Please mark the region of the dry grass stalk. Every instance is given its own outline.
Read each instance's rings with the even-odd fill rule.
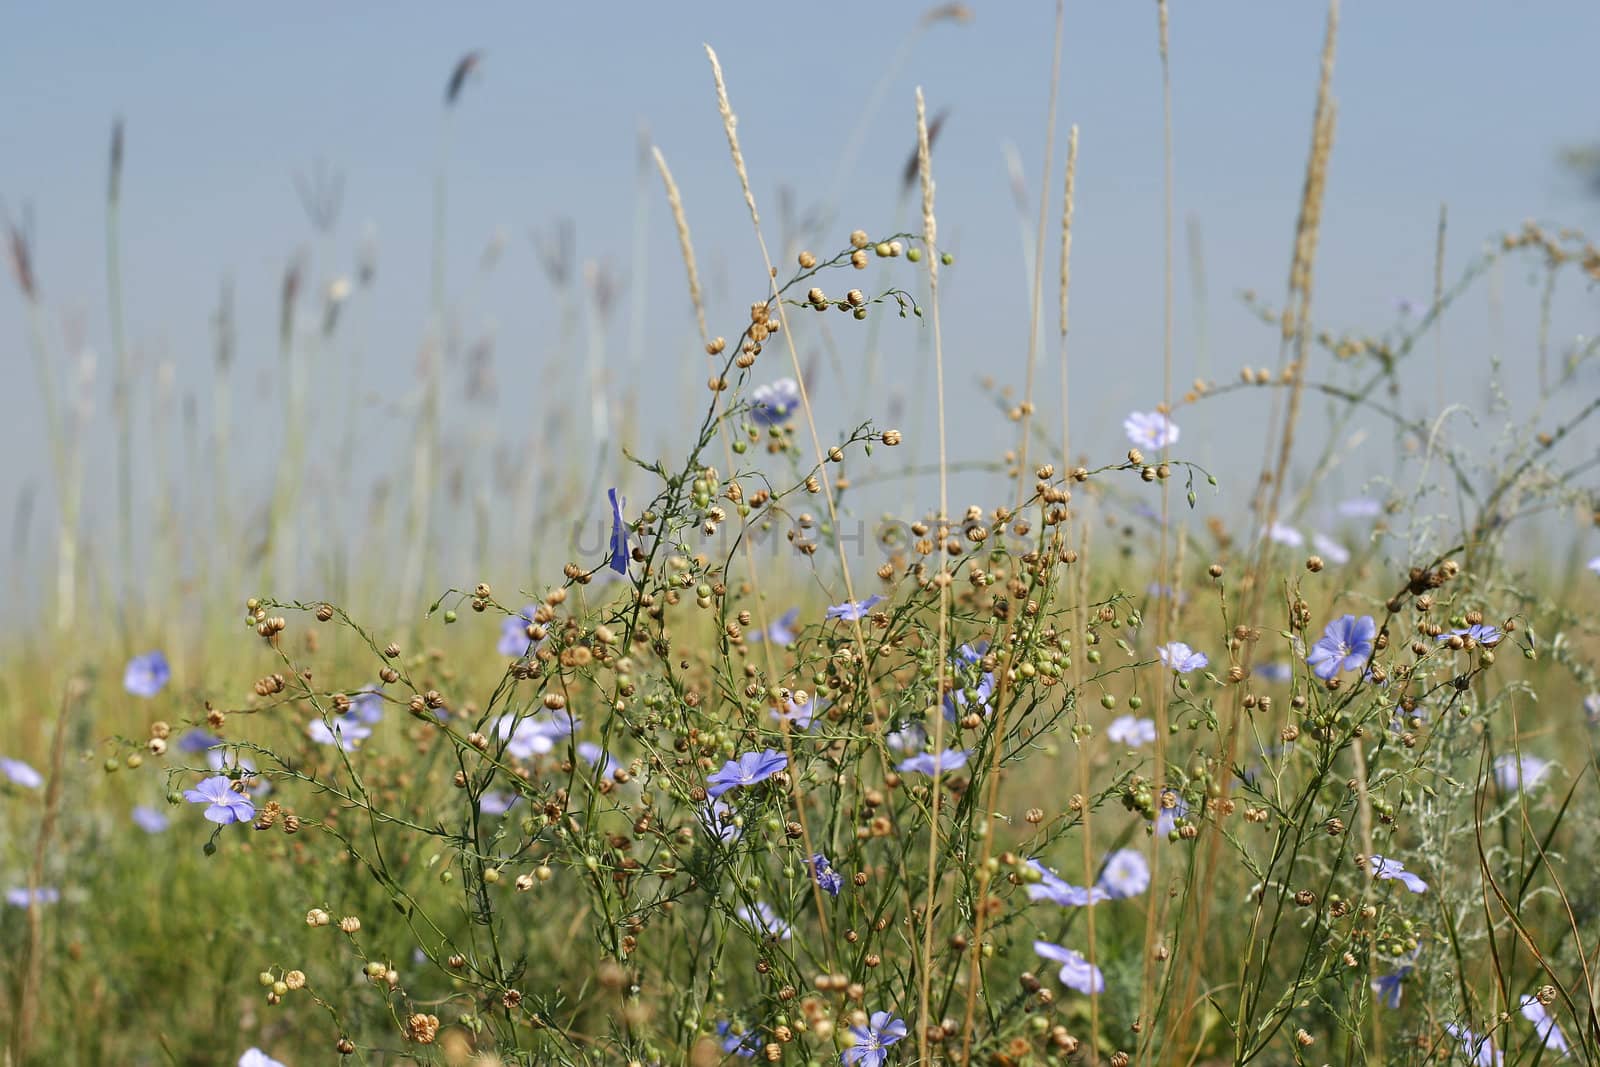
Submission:
[[[1170,415],[1174,328],[1174,215],[1175,179],[1170,51],[1170,12],[1167,0],[1160,0],[1158,7],[1158,44],[1162,85],[1163,122],[1163,328],[1162,412]],[[1150,843],[1151,890],[1147,900],[1139,1017],[1150,1018],[1154,1003],[1155,945],[1165,917],[1168,895],[1159,891],[1163,850],[1153,834]],[[1163,592],[1156,619],[1156,642],[1159,649],[1168,643],[1176,597],[1173,592],[1169,554],[1170,479],[1161,480],[1161,525],[1156,583]],[[1155,727],[1154,792],[1158,805],[1165,792],[1168,727],[1167,686],[1155,688],[1153,714]],[[1139,1063],[1148,1063],[1154,1048],[1150,1036],[1139,1040]],[[1170,457],[1170,443],[1162,444],[1162,462]]]
[[[935,211],[935,185],[931,172],[931,147],[924,94],[919,86],[916,91],[917,153],[923,226],[929,269],[929,301],[934,343],[938,434],[939,515],[936,529],[943,540],[943,525],[949,516],[947,444],[944,373],[939,301],[939,254],[937,248],[937,221]],[[941,763],[935,765],[931,777],[930,794],[932,807],[928,861],[917,1027],[919,1060],[928,1060],[927,1035],[930,1017],[933,946],[933,917],[938,885],[937,863]],[[950,584],[940,580],[937,629],[938,653],[935,658],[935,699],[944,691],[948,641]],[[944,716],[937,712],[933,717],[933,751],[944,753]],[[941,561],[939,579],[945,574]]]
[[[1029,473],[1028,454],[1039,327],[1042,304],[1043,257],[1058,98],[1064,17],[1064,2],[1057,0],[1039,211],[1034,257],[1024,398],[1020,407],[1018,461],[1016,472],[1016,507],[1019,512],[1026,498]],[[1015,665],[1017,646],[1011,640],[1014,621],[1008,617],[1002,628],[998,644],[1007,651],[999,676],[997,696],[997,719],[992,736],[997,739],[992,748],[985,810],[994,811],[998,802],[1002,745],[998,739],[1005,737],[1010,681]],[[963,1030],[963,1060],[969,1058],[982,968],[976,963],[969,969]],[[981,944],[986,923],[989,882],[981,883],[974,927],[974,940]],[[994,834],[985,834],[980,859],[980,869],[985,869],[993,855]],[[944,655],[945,642],[941,640],[940,655]]]
[[[700,339],[704,343],[710,340],[698,269],[690,231],[680,191],[659,147],[652,147],[652,155],[663,183],[674,224],[686,272],[690,300],[694,310]]]

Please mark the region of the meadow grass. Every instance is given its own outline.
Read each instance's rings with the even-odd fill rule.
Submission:
[[[964,456],[950,433],[940,273],[961,268],[941,247],[932,132],[920,90],[914,102],[916,231],[838,234],[827,248],[773,259],[722,64],[708,47],[715,103],[755,240],[747,318],[714,334],[684,201],[661,147],[649,146],[680,247],[705,366],[704,392],[676,407],[679,448],[651,457],[635,442],[519,482],[450,468],[442,451],[447,285],[437,259],[405,509],[371,515],[366,537],[393,551],[315,567],[328,586],[298,599],[313,501],[301,491],[316,352],[331,349],[360,280],[325,285],[317,330],[294,328],[309,267],[291,266],[282,292],[286,443],[259,544],[202,558],[201,575],[258,576],[246,604],[163,604],[155,583],[118,590],[81,551],[87,400],[63,401],[24,230],[9,236],[47,411],[60,515],[47,620],[7,633],[0,711],[0,1034],[5,1064],[645,1064],[788,1063],[1391,1064],[1600,1062],[1595,983],[1600,813],[1593,738],[1600,716],[1594,611],[1600,564],[1563,545],[1600,515],[1584,440],[1600,402],[1570,394],[1592,347],[1542,374],[1539,409],[1520,413],[1491,394],[1492,439],[1397,399],[1399,376],[1500,262],[1520,262],[1547,279],[1600,276],[1600,254],[1581,235],[1527,225],[1489,246],[1451,282],[1440,268],[1430,306],[1372,334],[1319,327],[1312,312],[1322,194],[1333,138],[1337,4],[1331,7],[1284,302],[1247,298],[1279,342],[1278,366],[1174,386],[1170,85],[1162,393],[1126,419],[1126,442],[1072,436],[1068,315],[1079,130],[1069,130],[1059,202],[1052,172],[1058,68],[1052,70],[1022,397],[994,390],[1009,442],[999,456]],[[931,468],[900,458],[906,433],[871,421],[827,438],[798,347],[823,315],[907,345],[925,330],[936,391]],[[539,538],[536,567],[512,590],[450,572],[441,481],[492,485]],[[107,265],[113,279],[116,557],[133,557],[131,427],[138,412],[120,327],[120,124],[113,137]],[[1224,401],[1264,412],[1227,448],[1263,450],[1257,485],[1223,487],[1187,454],[1186,413]],[[1354,425],[1393,433],[1394,465],[1342,502],[1298,470],[1333,470]],[[868,524],[854,494],[877,477],[913,480],[927,511]],[[218,329],[216,483],[224,486],[232,336],[226,291]],[[1058,406],[1044,397],[1047,235],[1057,238]],[[449,118],[477,61],[469,54],[449,78],[437,184],[435,248],[445,241]],[[122,640],[84,643],[85,585],[123,606]],[[591,438],[610,439],[607,351],[589,351]],[[982,500],[952,507],[950,473],[972,459],[988,472]],[[1308,397],[1328,402],[1330,426],[1319,443],[1301,422]],[[1226,502],[1230,520],[1188,521],[1201,493]],[[214,528],[244,526],[219,492]]]

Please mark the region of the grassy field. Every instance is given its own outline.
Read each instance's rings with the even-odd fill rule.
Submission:
[[[0,1064],[602,1064],[1394,1064],[1599,1062],[1600,842],[1597,496],[1588,346],[1541,374],[1536,410],[1491,404],[1469,431],[1397,394],[1447,314],[1486,299],[1483,280],[1497,263],[1581,285],[1600,277],[1600,253],[1579,234],[1529,225],[1498,238],[1425,304],[1366,335],[1320,329],[1312,304],[1324,178],[1333,143],[1337,19],[1330,17],[1292,259],[1282,300],[1249,299],[1277,343],[1278,362],[1183,386],[1166,369],[1117,441],[1074,434],[1069,302],[1078,132],[1048,141],[1033,280],[1033,317],[1060,327],[1028,353],[1026,380],[995,386],[986,417],[1005,427],[1005,449],[973,457],[946,401],[940,284],[963,265],[942,250],[929,117],[916,97],[918,218],[905,232],[839,232],[826,247],[770,254],[717,55],[706,121],[720,121],[764,262],[745,275],[748,317],[709,323],[684,201],[659,150],[650,158],[677,231],[705,354],[670,450],[656,456],[612,433],[603,388],[586,418],[607,449],[506,484],[490,514],[463,499],[444,435],[445,361],[425,362],[394,473],[398,502],[372,510],[361,537],[302,545],[328,513],[302,475],[349,452],[307,417],[354,278],[307,297],[298,272],[285,276],[277,478],[255,511],[159,512],[153,530],[133,529],[128,390],[97,414],[64,387],[24,230],[9,239],[50,430],[55,540],[12,565],[49,575],[38,620],[12,620],[0,645]],[[832,438],[822,433],[798,347],[822,318],[926,340],[939,406],[919,416],[916,460],[906,428],[870,422]],[[1263,456],[1256,482],[1219,486],[1184,421],[1224,398],[1255,413],[1216,447]],[[1296,472],[1333,470],[1354,427],[1393,436],[1393,464],[1347,498]],[[487,525],[530,530],[536,566],[512,585],[482,582]],[[221,330],[212,462],[228,487],[230,337]],[[884,519],[870,485],[904,485],[927,509]],[[112,418],[119,454],[86,455],[83,423]],[[119,522],[91,529],[81,520],[85,493],[117,499]],[[123,142],[118,127],[111,152],[111,291]],[[118,559],[149,577],[117,599],[104,577]],[[956,470],[981,473],[982,498],[952,499]],[[466,56],[448,81],[446,117],[477,61]],[[314,297],[318,330],[294,330],[296,307]],[[608,382],[604,353],[590,353],[582,374]],[[1202,495],[1228,518],[1192,519]],[[1332,428],[1307,429],[1313,402]]]

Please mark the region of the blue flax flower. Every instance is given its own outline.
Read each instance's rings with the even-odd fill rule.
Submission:
[[[1042,958],[1062,965],[1057,975],[1062,985],[1085,994],[1098,994],[1104,991],[1104,977],[1100,969],[1091,963],[1079,952],[1047,941],[1035,940],[1033,949]]]
[[[968,750],[950,749],[940,753],[922,753],[901,761],[897,766],[897,770],[902,773],[918,773],[931,776],[936,773],[946,773],[960,768],[965,765],[970,754]]]
[[[383,698],[377,685],[372,684],[351,695],[351,705],[348,713],[364,724],[373,725],[382,720],[384,712]]]
[[[826,611],[826,618],[832,620],[856,621],[866,617],[874,607],[885,599],[882,595],[874,594],[860,601],[847,601],[837,605],[830,606]]]
[[[735,1033],[729,1020],[717,1023],[716,1032],[721,1041],[724,1053],[736,1055],[742,1058],[754,1058],[761,1047],[761,1042],[758,1034],[753,1032]]]
[[[1553,1050],[1566,1059],[1569,1052],[1569,1044],[1560,1028],[1545,1006],[1536,996],[1526,995],[1521,998],[1519,1006],[1521,1014],[1533,1024],[1544,1048]]]
[[[521,657],[531,649],[533,642],[526,630],[534,620],[535,605],[529,603],[517,614],[509,616],[502,620],[500,637],[497,646],[497,651],[500,656]]]
[[[1411,893],[1420,894],[1427,892],[1428,885],[1423,879],[1408,871],[1400,861],[1373,854],[1368,858],[1368,868],[1373,877],[1382,880],[1399,880]]]
[[[1328,624],[1321,639],[1316,642],[1307,660],[1314,673],[1323,680],[1332,679],[1343,671],[1361,669],[1373,652],[1377,631],[1376,623],[1371,616],[1357,617],[1349,613]]]
[[[769,778],[786,767],[788,759],[783,752],[770,749],[747,753],[725,763],[723,768],[708,778],[707,795],[714,799],[734,788],[756,784]]]
[[[1313,534],[1312,541],[1315,549],[1325,562],[1340,566],[1348,563],[1351,557],[1349,551],[1339,542],[1319,532]]]
[[[1267,537],[1275,543],[1286,546],[1296,548],[1304,546],[1304,536],[1297,528],[1278,521],[1273,521],[1266,530]]]
[[[1122,424],[1129,440],[1139,448],[1157,451],[1177,442],[1179,438],[1179,428],[1166,414],[1159,412],[1131,412]]]
[[[1108,893],[1098,885],[1087,889],[1072,885],[1035,860],[1029,859],[1027,864],[1040,875],[1040,882],[1026,884],[1024,888],[1030,900],[1037,901],[1044,900],[1062,907],[1078,907],[1089,906],[1110,898]]]
[[[611,776],[616,770],[620,769],[620,764],[598,744],[588,741],[577,743],[576,750],[579,757],[592,767],[599,763],[602,776]]]
[[[331,725],[320,718],[311,720],[308,726],[308,733],[311,739],[319,744],[328,745],[336,745],[342,750],[347,752],[355,750],[360,742],[371,736],[372,728],[366,725],[353,712],[332,718]]]
[[[190,802],[209,805],[203,814],[207,820],[224,825],[252,820],[255,807],[249,798],[233,790],[231,780],[225,776],[218,775],[202,780],[196,788],[185,791],[184,799]]]
[[[1210,661],[1205,654],[1194,650],[1184,642],[1172,642],[1157,649],[1161,662],[1170,669],[1182,675],[1205,668]]]
[[[749,639],[753,642],[769,641],[780,646],[786,646],[794,642],[798,636],[795,629],[799,615],[799,608],[792,608],[771,623],[763,630],[759,629],[749,634]]]
[[[14,784],[25,788],[36,789],[43,785],[44,781],[42,775],[30,765],[20,760],[0,757],[0,774]]]
[[[164,813],[153,807],[145,805],[136,805],[131,812],[132,820],[139,828],[152,835],[161,833],[167,830],[169,825],[169,819]]]
[[[1169,789],[1164,791],[1162,800],[1154,824],[1154,832],[1157,837],[1164,838],[1169,837],[1177,828],[1177,819],[1185,817],[1189,809],[1186,801],[1174,791]]]
[[[27,908],[33,905],[41,905],[58,903],[60,899],[60,890],[53,887],[40,887],[30,891],[26,888],[13,888],[6,891],[5,900],[9,905],[22,908]]]
[[[993,672],[984,672],[977,676],[975,685],[959,685],[943,698],[943,711],[946,719],[954,723],[970,711],[986,717],[990,711],[990,703],[997,689],[996,679]],[[976,647],[963,643],[952,661],[952,670],[970,677],[989,649],[986,641]]]
[[[609,565],[617,574],[626,574],[629,559],[628,536],[628,529],[623,519],[622,510],[626,503],[625,499],[620,499],[615,488],[610,488],[608,493],[612,514],[612,528],[609,547]]]
[[[134,657],[126,665],[124,677],[124,689],[134,695],[149,698],[155,696],[170,680],[170,667],[164,654],[159,651],[152,651],[143,655]]]
[[[1463,638],[1469,638],[1477,644],[1486,647],[1492,647],[1496,645],[1503,639],[1504,635],[1500,629],[1492,625],[1482,624],[1474,624],[1468,627],[1452,629],[1438,635],[1437,640],[1441,642],[1448,640],[1452,636],[1459,636]]]
[[[782,710],[774,709],[771,713],[772,718],[779,721],[787,721],[793,729],[804,730],[808,729],[817,714],[827,708],[828,702],[824,701],[820,702],[813,698],[802,705],[798,705],[792,700],[786,701]]]
[[[1156,741],[1156,729],[1153,719],[1124,715],[1115,719],[1107,728],[1105,735],[1110,742],[1134,748]]]
[[[287,1067],[282,1062],[272,1058],[263,1052],[259,1048],[251,1047],[238,1060],[237,1067]]]
[[[1413,967],[1410,963],[1401,965],[1396,971],[1372,980],[1371,987],[1379,1002],[1391,1009],[1398,1009],[1401,1005],[1404,980],[1412,973]]]
[[[1501,1067],[1504,1061],[1502,1053],[1495,1049],[1491,1039],[1488,1035],[1478,1036],[1468,1028],[1451,1023],[1445,1023],[1444,1028],[1447,1033],[1458,1041],[1463,1055],[1474,1067]]]
[[[1112,899],[1126,899],[1140,894],[1148,890],[1151,880],[1150,867],[1141,852],[1131,849],[1120,849],[1111,853],[1107,858],[1098,883]]]
[[[736,815],[730,805],[721,800],[716,800],[702,810],[705,823],[712,834],[725,844],[730,844],[738,839],[742,831]]]
[[[758,901],[753,906],[741,905],[735,911],[735,916],[741,921],[749,925],[768,937],[782,941],[788,941],[792,936],[792,926],[781,918],[769,904]]]
[[[812,856],[812,865],[814,877],[818,886],[835,898],[839,895],[843,885],[842,875],[834,869],[826,856],[820,852]]]
[[[907,1024],[886,1010],[872,1013],[866,1026],[851,1026],[849,1031],[854,1042],[841,1053],[841,1062],[848,1067],[881,1067],[886,1062],[888,1054],[887,1049],[907,1036]]]
[[[779,425],[789,420],[801,404],[800,386],[795,379],[785,377],[768,384],[759,385],[751,391],[752,404],[750,414],[753,421],[760,425],[769,426]]]
[[[1552,768],[1550,762],[1532,754],[1525,753],[1518,755],[1507,753],[1495,758],[1492,766],[1497,783],[1503,793],[1514,793],[1537,788]]]
[[[1372,498],[1364,497],[1355,497],[1344,501],[1337,505],[1336,510],[1341,516],[1356,518],[1374,518],[1381,514],[1383,510],[1382,502]]]

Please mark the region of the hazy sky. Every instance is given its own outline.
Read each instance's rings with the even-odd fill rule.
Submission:
[[[1042,2],[974,3],[973,21],[929,28],[883,94],[852,169],[840,173],[845,146],[926,5],[562,4],[11,5],[0,27],[0,196],[13,220],[32,212],[39,282],[57,358],[78,336],[99,355],[98,412],[110,401],[104,256],[105,155],[113,116],[127,120],[124,238],[129,340],[143,370],[141,404],[150,404],[158,364],[171,362],[174,406],[191,395],[202,427],[209,425],[211,317],[224,276],[236,290],[240,360],[234,402],[239,437],[281,433],[275,346],[281,273],[302,250],[317,281],[351,271],[364,231],[376,234],[378,282],[341,327],[341,359],[359,349],[366,402],[332,391],[342,371],[324,366],[316,409],[322,427],[357,418],[363,471],[403,471],[409,452],[400,410],[427,324],[433,181],[440,153],[442,88],[458,56],[480,47],[485,57],[457,107],[449,157],[448,292],[464,343],[492,334],[500,402],[487,412],[451,400],[449,426],[555,450],[542,420],[579,382],[586,327],[563,343],[561,315],[527,233],[574,219],[577,261],[606,265],[625,285],[608,327],[610,362],[643,397],[648,440],[676,422],[683,384],[703,382],[670,219],[652,176],[646,203],[642,332],[632,331],[640,128],[662,147],[682,187],[719,333],[733,334],[763,285],[760,260],[728,160],[701,42],[720,50],[757,194],[776,244],[781,185],[807,210],[840,189],[841,214],[818,250],[840,247],[849,228],[912,228],[914,207],[899,198],[898,177],[913,139],[913,87],[951,114],[935,151],[942,242],[956,253],[944,314],[952,394],[971,453],[991,455],[1002,431],[973,383],[984,372],[1020,382],[1026,349],[1027,273],[1003,146],[1014,143],[1026,173],[1030,219],[1037,216],[1053,6]],[[1430,294],[1438,208],[1449,204],[1449,276],[1492,237],[1530,217],[1588,225],[1596,208],[1557,162],[1560,147],[1595,136],[1591,52],[1600,35],[1600,7],[1587,1],[1499,4],[1347,2],[1334,84],[1340,110],[1317,273],[1318,319],[1334,330],[1391,324],[1397,297]],[[1280,299],[1300,192],[1325,11],[1318,3],[1177,3],[1172,8],[1178,231],[1177,378],[1233,378],[1241,364],[1274,362],[1276,338],[1239,305],[1241,288]],[[1047,263],[1054,264],[1064,130],[1076,122],[1082,134],[1072,288],[1074,412],[1080,442],[1109,458],[1121,450],[1121,415],[1160,398],[1162,253],[1161,110],[1154,2],[1068,3]],[[932,421],[888,408],[894,391],[913,409],[930,398],[925,326],[883,321],[879,386],[861,387],[862,328],[838,315],[828,321],[846,381],[818,356],[825,432],[871,414],[932,434]],[[1446,326],[1446,400],[1478,401],[1491,348],[1513,363],[1532,359],[1536,301],[1526,269],[1503,271],[1504,319],[1497,335],[1482,286]],[[12,399],[0,501],[51,478],[21,300],[9,284],[0,298],[0,369]],[[1189,441],[1222,468],[1260,455],[1261,428],[1234,408],[1184,424]],[[321,162],[343,176],[343,209],[330,242],[318,243],[292,182]],[[1590,297],[1574,283],[1557,298],[1556,345],[1593,326]],[[106,518],[111,434],[95,432],[90,515]],[[1190,220],[1202,239],[1207,301],[1198,315],[1190,262]],[[241,497],[264,484],[268,461],[242,458]],[[1418,371],[1418,413],[1434,406],[1433,355]],[[479,256],[497,231],[507,239],[499,266],[482,275]],[[871,283],[918,286],[903,260]],[[170,425],[167,464],[181,470],[184,442]],[[141,479],[158,453],[144,434]],[[308,300],[300,328],[314,333],[317,313]],[[824,350],[815,331],[802,339],[808,357]]]

